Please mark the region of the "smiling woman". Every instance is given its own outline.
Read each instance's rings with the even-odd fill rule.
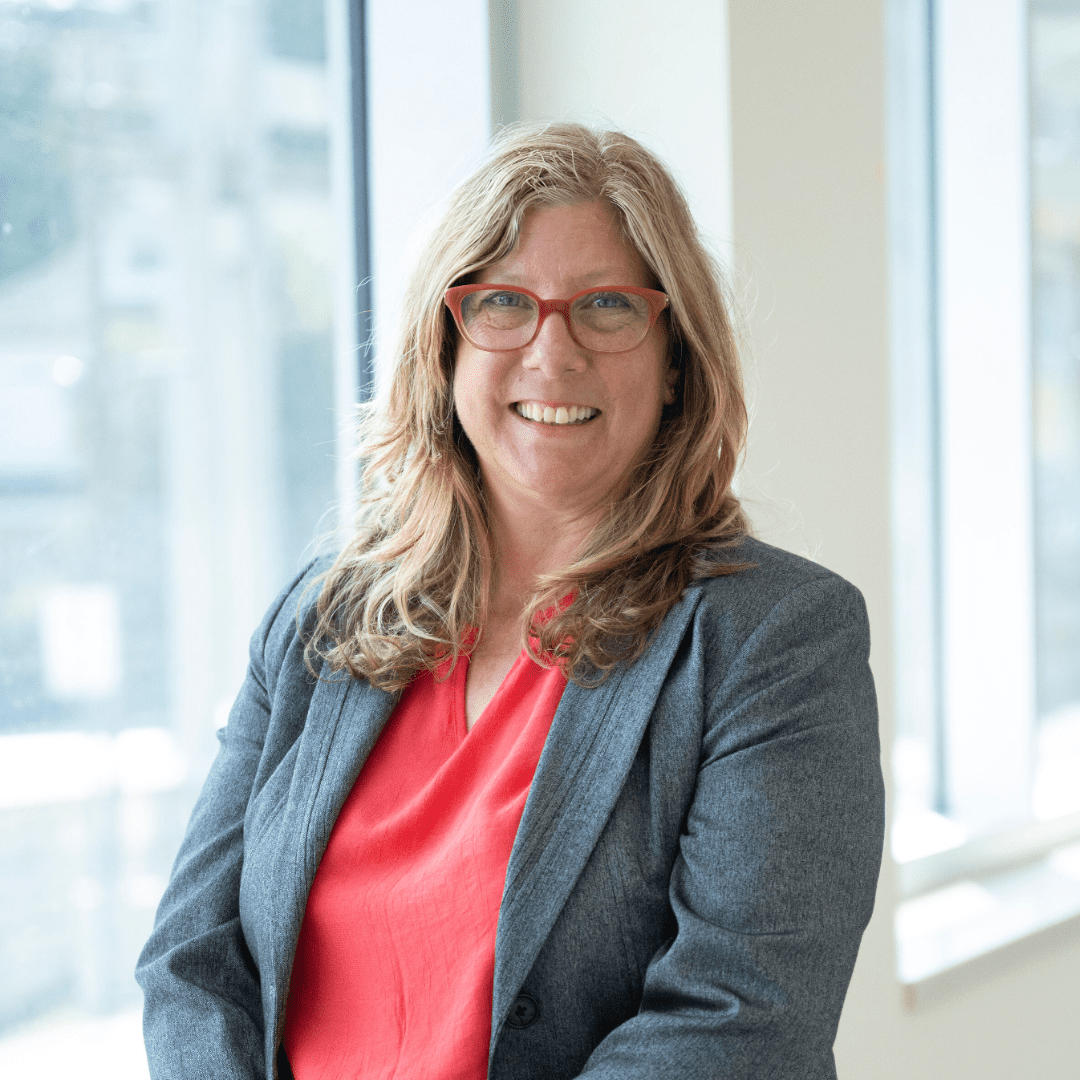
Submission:
[[[149,1058],[160,1075],[327,1078],[346,1075],[516,1080],[606,1077],[832,1078],[835,1027],[873,898],[883,832],[883,799],[865,609],[856,589],[822,568],[752,540],[731,486],[746,423],[736,354],[719,283],[682,198],[662,164],[625,134],[556,125],[507,131],[484,166],[459,189],[413,280],[388,400],[365,408],[361,432],[361,509],[352,538],[331,564],[316,562],[284,591],[253,638],[250,668],[140,964]]]

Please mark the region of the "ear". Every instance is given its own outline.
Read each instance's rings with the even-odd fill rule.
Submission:
[[[680,374],[679,369],[674,365],[670,365],[665,374],[665,385],[663,403],[668,406],[675,402],[677,395],[677,388]]]

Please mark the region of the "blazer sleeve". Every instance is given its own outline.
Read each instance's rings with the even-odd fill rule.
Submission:
[[[842,579],[831,576],[798,587],[770,610],[712,686],[706,674],[706,711],[698,777],[670,881],[669,900],[678,929],[648,964],[639,1014],[601,1041],[581,1075],[626,1080],[649,1077],[739,1080],[830,1080],[835,1077],[832,1044],[862,934],[872,912],[884,831],[884,789],[880,766],[875,692],[869,667],[869,629],[861,593]]]
[[[220,748],[195,806],[168,885],[157,912],[153,931],[138,961],[136,977],[144,992],[144,1039],[153,1080],[253,1080],[271,1075],[266,1062],[263,1009],[259,973],[240,924],[239,891],[244,852],[244,819],[263,760],[263,750],[271,717],[277,654],[283,641],[295,640],[296,611],[303,574],[280,594],[251,640],[249,669],[225,728],[219,734]]]

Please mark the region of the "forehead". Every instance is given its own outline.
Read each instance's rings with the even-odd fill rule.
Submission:
[[[534,288],[538,286],[581,289],[596,284],[618,284],[648,287],[653,283],[642,259],[624,239],[615,213],[607,203],[598,200],[569,206],[539,206],[525,210],[517,243],[508,255],[485,268],[477,278]]]

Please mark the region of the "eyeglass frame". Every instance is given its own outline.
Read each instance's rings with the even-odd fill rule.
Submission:
[[[452,286],[444,293],[444,302],[450,311],[458,329],[466,341],[481,351],[496,353],[511,352],[528,346],[537,337],[544,322],[549,315],[557,313],[563,316],[569,336],[580,347],[592,352],[600,352],[606,355],[617,355],[636,349],[652,329],[659,317],[670,306],[670,298],[663,291],[632,286],[601,285],[583,289],[566,299],[543,299],[537,294],[523,287],[490,283]],[[605,292],[623,292],[641,296],[649,304],[650,314],[649,324],[639,342],[628,348],[611,352],[593,349],[579,341],[574,331],[570,314],[571,305],[581,296]],[[499,290],[521,293],[533,299],[538,305],[537,323],[532,336],[522,344],[503,349],[491,349],[474,342],[465,329],[461,312],[461,305],[466,295],[483,290]]]

